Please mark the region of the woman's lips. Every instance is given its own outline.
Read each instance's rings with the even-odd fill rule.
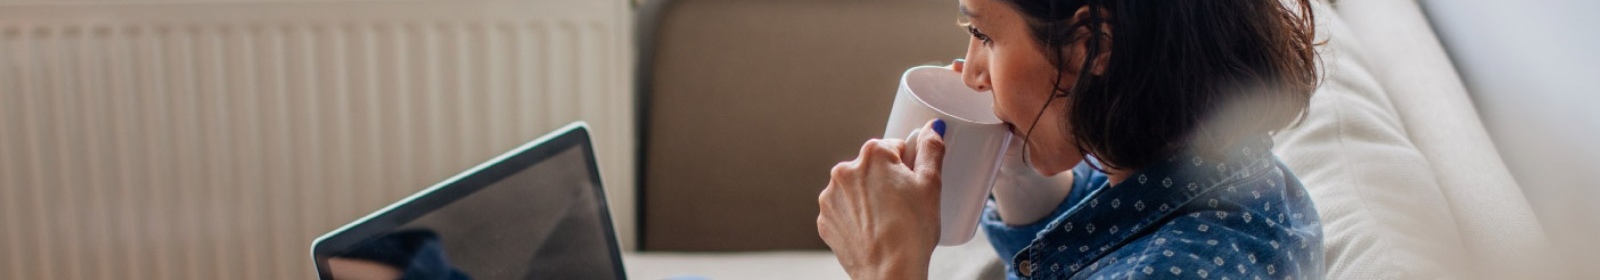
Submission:
[[[1006,125],[1008,130],[1014,135],[1022,135],[1022,133],[1018,130],[1017,126],[1010,122],[1009,122],[1002,120],[1002,122]]]

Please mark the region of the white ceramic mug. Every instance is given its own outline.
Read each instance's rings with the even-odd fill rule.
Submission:
[[[883,138],[902,138],[907,140],[907,153],[913,153],[919,128],[936,118],[945,122],[944,141],[946,146],[941,175],[940,213],[941,217],[941,246],[952,246],[966,243],[974,236],[984,203],[990,191],[1002,159],[1012,136],[1007,126],[994,114],[992,92],[975,92],[963,83],[960,73],[944,67],[922,66],[910,68],[903,74]]]

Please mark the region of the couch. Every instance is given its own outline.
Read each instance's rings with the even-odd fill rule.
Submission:
[[[643,112],[641,187],[643,251],[627,254],[630,275],[644,280],[692,274],[715,279],[830,279],[846,277],[814,235],[815,193],[824,185],[829,164],[851,158],[858,144],[880,132],[899,69],[922,64],[941,64],[961,55],[962,33],[944,26],[955,18],[953,0],[799,1],[658,0],[641,9],[640,95]],[[1544,279],[1567,276],[1549,255],[1550,241],[1491,142],[1461,81],[1416,2],[1404,0],[1343,0],[1316,3],[1324,80],[1303,123],[1276,136],[1278,154],[1300,176],[1315,199],[1324,224],[1328,277],[1335,279]],[[997,278],[1000,268],[997,257],[980,236],[973,243],[937,249],[931,275],[941,279]]]

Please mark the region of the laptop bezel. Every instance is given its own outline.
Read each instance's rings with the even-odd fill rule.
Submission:
[[[482,163],[359,219],[327,233],[314,240],[311,247],[311,254],[319,279],[332,280],[326,261],[335,254],[380,233],[391,231],[411,221],[494,184],[499,181],[551,158],[559,153],[576,147],[582,149],[602,223],[613,273],[620,279],[627,279],[622,264],[621,254],[594,151],[587,124],[581,121],[572,123]]]

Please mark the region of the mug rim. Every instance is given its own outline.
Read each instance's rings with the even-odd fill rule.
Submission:
[[[938,66],[925,66],[910,67],[902,75],[900,79],[900,84],[901,90],[908,92],[911,97],[923,106],[944,116],[947,116],[963,122],[975,124],[990,125],[995,125],[1004,124],[1004,121],[995,116],[993,122],[976,121],[959,115],[948,112],[936,106],[931,105],[916,91],[911,89],[911,84],[908,82],[911,75],[916,72],[929,71],[934,69],[947,71],[949,73],[955,73],[954,70]],[[972,91],[976,93],[989,93],[991,105],[992,105],[992,91]]]

